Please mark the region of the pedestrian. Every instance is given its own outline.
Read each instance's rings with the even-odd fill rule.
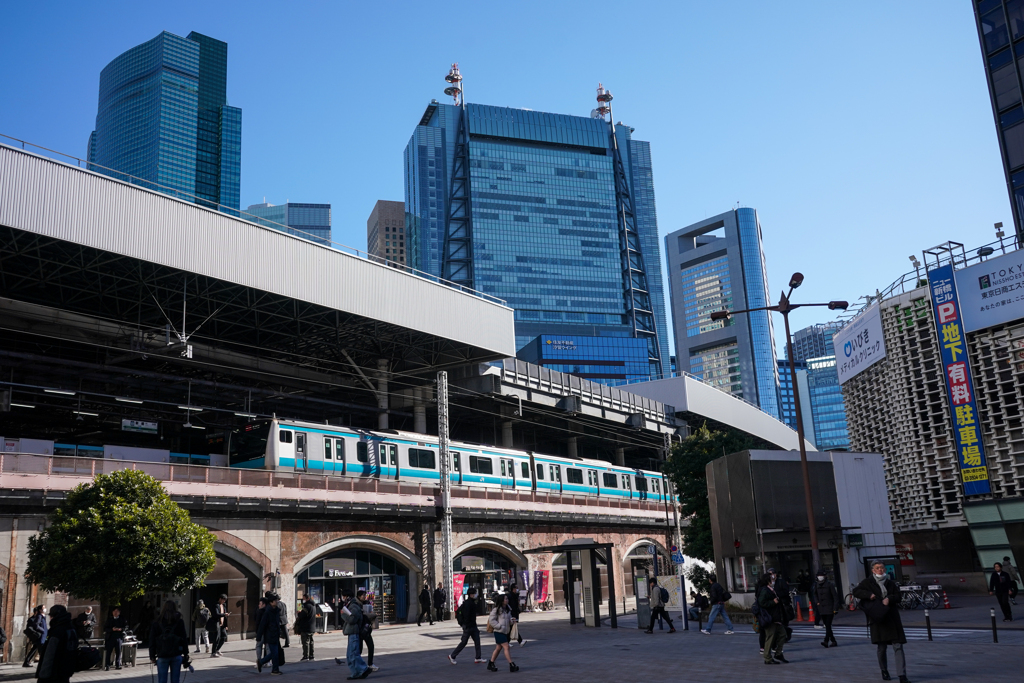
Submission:
[[[1012,621],[1012,613],[1009,600],[1012,588],[1014,584],[1009,573],[1004,571],[1001,563],[997,562],[994,565],[992,574],[990,578],[989,588],[990,595],[995,595],[1002,611],[1004,622]]]
[[[151,625],[156,619],[155,609],[152,603],[147,600],[142,608],[140,620],[135,631],[137,639],[140,645],[147,645]]]
[[[517,642],[521,647],[525,645],[527,641],[521,636],[520,627],[520,622],[521,608],[519,591],[516,584],[512,583],[509,588],[509,604],[512,616],[515,620],[515,624],[511,636],[511,640]]]
[[[479,628],[476,621],[479,608],[477,597],[477,588],[470,586],[466,597],[456,611],[456,619],[462,630],[462,636],[459,644],[456,648],[448,657],[451,664],[457,664],[456,659],[468,643],[469,639],[473,639],[475,650],[475,658],[474,663],[482,663],[486,660],[482,658]]]
[[[1020,578],[1018,570],[1011,562],[1011,558],[1008,556],[1004,556],[1003,561],[1004,570],[1010,575],[1011,580],[1013,583],[1009,598],[1011,605],[1017,605],[1015,598],[1018,592],[1018,585],[1020,581]]]
[[[796,580],[796,584],[798,593],[798,601],[802,607],[813,603],[812,593],[813,589],[812,580],[810,574],[805,570],[801,569],[798,573]],[[819,620],[816,614],[815,626],[818,627]],[[801,600],[806,599],[806,604]]]
[[[227,620],[231,613],[227,611],[226,603],[228,598],[226,594],[222,594],[218,597],[218,601],[214,608],[213,613],[207,627],[210,635],[211,645],[211,657],[222,657],[220,651],[227,639]]]
[[[36,654],[40,652],[47,639],[47,622],[44,613],[44,606],[38,605],[33,609],[33,613],[27,620],[25,631],[25,635],[28,640],[28,651],[22,667],[30,667]]]
[[[367,645],[367,653],[366,664],[373,673],[380,669],[373,664],[374,656],[374,642],[372,636],[372,631],[376,629],[378,625],[378,616],[371,601],[367,599],[367,594],[365,590],[361,589],[357,591],[356,598],[362,605],[364,619],[360,631],[360,645],[359,654],[362,655],[363,644]]]
[[[112,657],[117,670],[122,669],[122,653],[127,621],[121,614],[120,607],[115,606],[105,624],[105,644],[106,656],[105,671],[109,671]]]
[[[86,607],[84,611],[75,619],[75,628],[80,639],[88,641],[93,638],[95,630],[97,624],[97,620],[91,605]]]
[[[827,576],[823,571],[819,571],[816,576],[816,581],[813,588],[813,599],[816,606],[816,614],[824,624],[825,630],[825,635],[822,645],[827,648],[831,646],[838,646],[832,628],[833,618],[840,608],[840,599],[837,588],[833,582],[827,580]]]
[[[428,618],[430,625],[434,623],[431,605],[431,599],[432,597],[429,585],[425,583],[422,590],[419,595],[419,613],[417,619],[417,625],[421,626],[424,615]]]
[[[316,605],[308,593],[303,595],[303,604],[296,618],[295,628],[300,637],[303,654],[300,661],[314,661],[314,635],[316,628]]]
[[[755,597],[762,612],[770,616],[770,624],[760,626],[765,635],[763,650],[764,664],[769,665],[788,663],[784,656],[783,651],[786,640],[786,632],[783,623],[783,603],[779,596],[776,576],[768,574],[767,580]]]
[[[668,623],[670,627],[669,633],[675,633],[674,623],[668,614],[665,608],[665,597],[668,591],[658,585],[656,577],[652,577],[649,581],[649,588],[650,620],[648,628],[644,633],[653,634],[653,628],[655,621],[660,614]]]
[[[891,645],[895,656],[897,674],[901,683],[909,683],[906,673],[906,665],[903,645],[907,642],[899,612],[897,608],[900,592],[897,583],[887,576],[884,564],[877,560],[871,567],[872,575],[864,579],[853,591],[854,597],[860,600],[860,608],[865,611],[869,622],[871,641],[877,648],[877,657],[883,680],[891,680],[887,664],[887,647]]]
[[[791,588],[784,575],[772,569],[768,571],[774,575],[775,586],[775,590],[779,598],[782,609],[783,626],[786,632],[786,642],[792,640],[793,630],[789,625],[790,621],[795,618],[795,609],[791,592]]]
[[[569,607],[569,591],[568,580],[564,580],[562,586],[563,598],[565,602],[567,610]]]
[[[348,680],[366,678],[372,671],[359,654],[361,641],[360,634],[363,618],[363,611],[361,603],[354,597],[350,589],[344,589],[342,595],[344,606],[341,612],[341,617],[343,621],[343,635],[348,637],[346,660],[350,673]],[[429,598],[429,586],[425,585],[424,589]],[[338,657],[335,662],[341,663]]]
[[[266,597],[261,597],[258,602],[258,606],[254,616],[254,622],[258,628],[269,603]],[[255,636],[255,642],[256,668],[260,668],[259,662],[265,656],[265,647],[261,637]]]
[[[50,620],[46,639],[42,646],[39,665],[36,674],[39,683],[69,683],[71,676],[75,673],[78,661],[78,649],[79,639],[70,614],[63,605],[53,605],[49,612]]]
[[[703,594],[699,594],[692,590],[690,591],[691,600],[691,605],[688,610],[688,614],[691,621],[700,621],[700,615],[702,611],[708,608],[709,604],[708,599]]]
[[[433,593],[433,602],[435,613],[435,617],[437,621],[443,621],[445,617],[444,611],[446,606],[446,593],[440,581]]]
[[[280,621],[281,627],[280,632],[284,643],[280,646],[287,649],[290,645],[290,640],[288,632],[287,605],[286,607],[285,601],[278,600],[277,608],[280,614]],[[272,593],[271,591],[267,591],[265,597],[267,597],[269,603],[269,597]]]
[[[210,652],[210,640],[207,625],[211,616],[211,612],[202,599],[198,600],[195,608],[191,616],[191,622],[194,631],[195,645],[195,652],[199,654],[201,643],[205,648],[205,652]]]
[[[511,610],[508,604],[508,596],[504,594],[495,595],[494,606],[488,618],[488,630],[493,631],[496,644],[495,648],[488,662],[487,669],[491,671],[498,671],[495,662],[498,656],[502,651],[509,664],[509,672],[515,672],[520,669],[512,660],[509,647],[511,630],[515,620],[511,615]]]
[[[168,676],[171,683],[179,683],[181,668],[188,651],[188,636],[183,619],[173,600],[166,600],[159,617],[151,626],[148,640],[149,644],[150,660],[157,666],[158,683],[168,683]]]
[[[262,641],[265,648],[265,653],[262,658],[257,660],[257,671],[262,673],[262,668],[269,662],[272,666],[271,675],[281,675],[280,666],[280,644],[281,632],[284,628],[281,623],[280,617],[279,598],[276,594],[270,593],[265,596],[267,603],[257,628],[256,635],[257,639]]]
[[[717,616],[721,615],[726,628],[725,634],[728,635],[734,634],[733,625],[725,609],[725,603],[732,598],[731,593],[718,583],[717,576],[713,574],[709,576],[710,584],[710,598],[711,610],[709,614],[707,628],[700,632],[710,635],[712,629]]]

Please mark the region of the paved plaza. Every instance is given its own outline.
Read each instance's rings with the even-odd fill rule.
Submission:
[[[512,647],[513,657],[522,669],[515,676],[537,681],[621,681],[629,679],[723,681],[749,680],[753,673],[761,680],[880,681],[874,651],[857,612],[843,615],[836,630],[840,647],[825,649],[819,645],[823,633],[806,624],[795,624],[795,636],[785,649],[789,664],[766,668],[757,650],[757,638],[749,625],[736,625],[736,634],[727,636],[720,621],[710,636],[691,630],[668,634],[667,630],[648,635],[637,629],[635,615],[621,616],[618,629],[569,626],[564,610],[551,613],[526,615],[522,630],[529,642],[525,648]],[[923,628],[909,626],[906,650],[911,681],[1020,681],[1024,655],[1024,629],[999,629],[999,643],[993,645],[990,630],[960,627],[934,628],[932,643]],[[368,680],[425,683],[448,681],[456,677],[503,678],[512,675],[500,658],[498,673],[488,673],[483,664],[474,666],[472,646],[463,653],[457,666],[450,665],[445,656],[458,643],[459,629],[452,621],[428,626],[402,625],[377,631],[375,662],[381,669]],[[253,665],[253,641],[232,640],[225,647],[225,655],[215,660],[200,654],[195,660],[195,673],[187,674],[182,683],[254,681],[261,676],[270,681],[268,670],[258,675]],[[345,680],[347,668],[337,666],[332,658],[344,655],[344,640],[339,634],[318,636],[315,662],[294,662],[302,655],[296,639],[285,652],[288,659],[282,679],[318,683]],[[119,681],[125,683],[146,683],[154,675],[143,652],[138,667],[109,672],[95,671],[76,675],[72,681]],[[0,668],[0,681],[26,678],[33,670],[9,665]],[[481,632],[485,658],[493,649],[493,636]]]

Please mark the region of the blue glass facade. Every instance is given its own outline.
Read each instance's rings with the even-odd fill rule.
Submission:
[[[820,450],[848,450],[850,445],[842,391],[839,383],[835,355],[825,357],[808,359],[806,363],[808,375],[808,381],[816,447]]]
[[[218,204],[237,210],[239,206],[241,132],[241,110],[226,104],[227,44],[194,32],[185,38],[163,31],[157,37],[125,52],[109,63],[101,72],[96,127],[89,139],[88,156],[93,170],[169,193],[191,201],[194,195],[200,203],[212,206]]]
[[[645,340],[631,337],[592,337],[569,335],[540,335],[520,349],[517,355],[519,359],[557,371],[576,375],[595,382],[610,385],[649,380],[649,371],[647,345]]]
[[[264,203],[250,206],[245,211],[250,216],[242,216],[248,219],[252,216],[257,217],[254,222],[329,246],[331,241],[331,204],[289,203],[278,205]],[[288,226],[287,229],[282,229],[281,225]]]
[[[833,321],[833,322],[817,324],[799,330],[794,333],[792,342],[795,359],[803,361],[808,359],[835,355],[833,341],[834,335],[844,327],[846,321]]]
[[[603,120],[473,104],[467,105],[473,229],[474,288],[506,300],[515,311],[516,345],[521,349],[541,335],[633,338],[632,326],[626,317],[609,125]],[[455,106],[432,103],[426,110],[405,151],[406,228],[411,266],[439,276],[455,135],[461,110]],[[655,264],[660,261],[649,144],[632,140],[629,127],[617,126],[617,136],[635,201],[637,221],[659,336],[660,358],[669,359],[662,278]]]

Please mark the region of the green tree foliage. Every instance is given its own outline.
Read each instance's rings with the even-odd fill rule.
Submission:
[[[709,596],[711,583],[710,578],[712,572],[701,565],[694,562],[688,565],[684,572],[686,578],[692,588],[697,592]]]
[[[78,485],[50,516],[48,527],[29,540],[28,578],[48,591],[64,591],[79,597],[97,599],[104,605],[121,604],[152,590],[180,593],[189,588],[201,585],[215,564],[214,535],[200,525],[191,522],[189,515],[170,498],[156,479],[140,471],[124,470],[107,475],[98,475],[91,484]]]
[[[670,477],[679,496],[683,519],[689,519],[689,526],[683,528],[683,548],[686,555],[709,562],[714,562],[714,552],[705,468],[708,463],[727,454],[749,449],[776,449],[773,445],[739,431],[726,428],[711,430],[705,424],[680,443],[674,445],[664,472]]]

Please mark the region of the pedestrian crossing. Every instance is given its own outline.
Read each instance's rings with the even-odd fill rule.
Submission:
[[[932,628],[932,636],[934,640],[948,639],[959,640],[972,640],[977,639],[991,641],[991,631],[982,629],[950,628]],[[860,638],[871,638],[867,626],[833,626],[833,632],[837,639]],[[793,628],[793,636],[813,637],[823,640],[825,629],[816,629],[811,626],[798,626]],[[904,627],[904,631],[908,641],[921,640],[928,640],[928,632],[926,628],[912,627]]]

